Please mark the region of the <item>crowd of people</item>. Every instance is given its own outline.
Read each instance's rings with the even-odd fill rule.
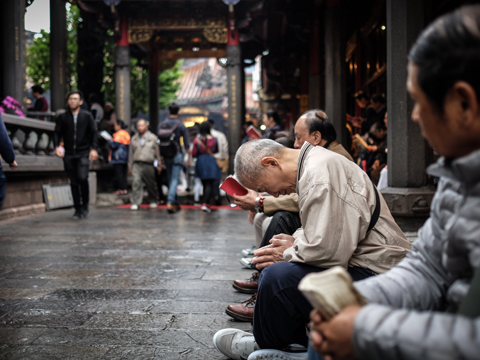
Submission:
[[[419,232],[418,237],[412,247],[394,220],[381,194],[365,171],[335,139],[335,130],[326,113],[318,109],[306,112],[295,122],[295,148],[290,148],[270,139],[246,141],[235,155],[235,177],[249,190],[245,196],[234,196],[236,204],[249,212],[249,218],[256,223],[256,249],[250,262],[256,271],[249,280],[235,280],[232,285],[236,291],[254,295],[244,303],[227,306],[226,313],[238,321],[252,321],[253,333],[231,328],[221,329],[213,337],[214,346],[223,355],[236,360],[279,359],[478,359],[480,352],[480,310],[478,303],[480,292],[480,171],[480,70],[480,6],[468,6],[439,18],[421,34],[409,53],[407,89],[414,102],[412,120],[419,124],[425,138],[442,157],[427,171],[440,179],[430,217]],[[367,305],[347,306],[331,319],[322,318],[321,311],[314,309],[298,289],[299,282],[307,274],[323,271],[338,265],[347,270]],[[363,128],[379,140],[385,139],[386,123],[374,119]],[[381,163],[385,144],[380,141],[374,150],[379,151],[371,161]]]

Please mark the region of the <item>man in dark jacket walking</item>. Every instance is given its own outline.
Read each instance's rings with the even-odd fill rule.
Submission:
[[[88,205],[89,201],[89,187],[88,183],[89,163],[90,160],[96,160],[98,156],[97,150],[97,133],[94,121],[90,113],[79,108],[83,103],[83,94],[78,90],[74,90],[67,96],[68,110],[57,118],[54,136],[55,154],[63,159],[65,170],[70,180],[75,210],[73,218],[77,219],[88,217],[89,211]],[[60,146],[60,139],[63,139],[64,145],[64,150]]]
[[[15,160],[15,153],[10,139],[0,114],[0,154],[4,161],[9,164],[9,165],[12,170],[16,168],[17,164]],[[7,184],[6,178],[3,172],[1,160],[0,161],[0,208],[2,207],[6,192],[6,188]]]

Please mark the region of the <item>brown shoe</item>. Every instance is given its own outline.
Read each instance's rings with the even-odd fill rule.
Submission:
[[[239,321],[248,322],[253,321],[253,316],[256,299],[257,294],[254,294],[251,298],[240,304],[229,305],[226,310],[226,314],[230,316]]]
[[[235,280],[233,283],[233,288],[242,293],[253,294],[257,293],[258,285],[258,281],[260,274],[259,272],[253,272],[252,277],[246,280]]]
[[[175,213],[181,210],[180,205],[173,204],[169,203],[167,203],[167,212],[171,214]]]

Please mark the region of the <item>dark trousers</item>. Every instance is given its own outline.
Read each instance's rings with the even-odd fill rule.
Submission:
[[[82,209],[88,209],[89,197],[89,186],[88,182],[89,166],[89,153],[85,154],[65,155],[64,160],[64,165],[65,171],[70,180],[73,199],[75,209],[78,211]]]
[[[203,203],[206,204],[210,204],[211,199],[214,192],[214,186],[215,180],[213,179],[205,179],[201,181],[204,189]]]
[[[0,208],[2,207],[5,196],[6,195],[7,181],[6,177],[1,167],[0,170]]]
[[[214,199],[216,205],[221,205],[219,188],[221,180],[221,178],[217,178],[219,179],[215,179],[213,183],[213,193],[212,195]]]
[[[300,263],[278,262],[264,269],[261,273],[254,313],[253,324],[253,331],[256,342],[263,349],[283,349],[294,343],[307,347],[308,339],[306,332],[306,326],[309,321],[309,314],[312,309],[310,304],[298,289],[298,285],[302,278],[310,273],[322,271],[326,269]],[[357,267],[349,267],[348,270],[354,281],[362,280],[375,274],[369,269]]]
[[[128,164],[115,164],[113,165],[114,169],[114,173],[117,185],[117,190],[126,190],[127,188],[127,180]]]
[[[274,235],[282,234],[292,235],[296,230],[302,226],[298,212],[278,211],[273,216],[271,222],[266,231],[262,240],[260,247],[266,246],[270,244],[269,242]]]
[[[166,203],[167,199],[168,198],[164,195],[162,186],[165,185],[168,189],[169,183],[166,168],[162,169],[162,170],[160,174],[157,173],[159,172],[155,170],[155,174],[158,191],[159,197],[159,201],[162,203]]]

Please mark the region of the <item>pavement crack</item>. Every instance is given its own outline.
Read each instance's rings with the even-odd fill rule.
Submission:
[[[169,329],[176,319],[176,316],[174,315],[172,315],[170,319],[167,322],[167,323],[162,330],[164,330]]]
[[[202,342],[197,340],[192,337],[189,333],[185,332],[186,335],[195,342],[204,346],[205,347],[209,347],[203,343]]]

